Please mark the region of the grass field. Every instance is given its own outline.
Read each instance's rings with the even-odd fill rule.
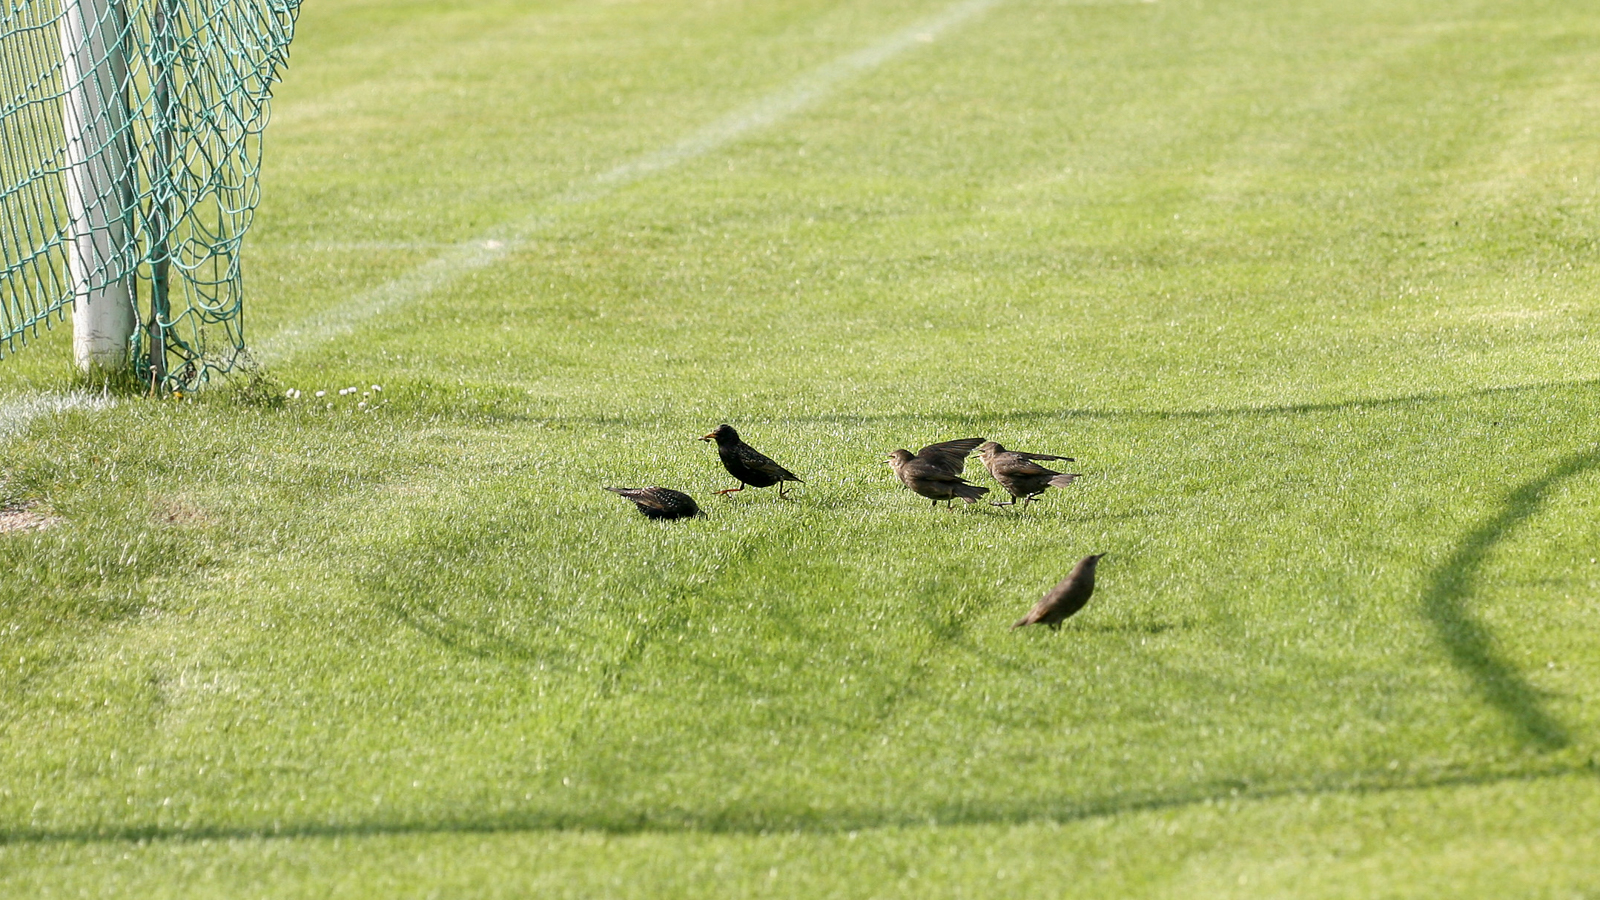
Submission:
[[[22,417],[28,398],[73,390],[64,328],[0,365],[0,494],[61,523],[0,537],[0,895],[23,897],[1600,897],[1600,99],[1600,13],[1583,0],[1156,0],[554,2],[310,0],[275,104],[259,216],[247,243],[248,331],[284,404],[246,403],[235,390]],[[1087,477],[1030,508],[934,510],[893,481],[887,451],[980,434],[1017,448],[1071,454]],[[807,480],[789,499],[733,486],[699,436],[725,421]],[[1059,632],[1007,627],[1084,553],[1107,552],[1093,604]],[[600,486],[651,483],[695,493],[708,517],[650,523]]]

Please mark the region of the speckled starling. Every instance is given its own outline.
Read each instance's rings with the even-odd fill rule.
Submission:
[[[1044,595],[1028,614],[1013,624],[1012,629],[1034,624],[1043,624],[1054,630],[1058,630],[1062,622],[1079,611],[1086,605],[1094,590],[1097,563],[1106,554],[1094,554],[1085,557],[1078,562],[1069,575]]]
[[[654,486],[642,488],[628,488],[606,487],[604,489],[618,494],[632,501],[643,515],[651,519],[677,519],[705,515],[691,496],[676,490]]]
[[[966,458],[976,446],[983,442],[983,438],[969,438],[938,443],[924,447],[915,455],[903,449],[894,450],[887,460],[903,484],[912,491],[931,500],[935,506],[939,500],[946,500],[948,506],[953,506],[953,499],[960,498],[971,504],[987,493],[990,489],[970,484],[960,476]]]
[[[744,490],[746,486],[763,488],[778,484],[780,497],[784,495],[784,482],[804,483],[802,479],[743,442],[734,428],[726,424],[721,424],[712,432],[701,437],[701,441],[716,441],[719,457],[728,472],[740,482],[739,488],[716,491],[720,496]]]
[[[1050,487],[1065,487],[1082,474],[1078,473],[1062,473],[1039,465],[1033,460],[1057,460],[1073,462],[1072,458],[1053,455],[1010,451],[996,442],[988,441],[977,448],[984,465],[993,477],[1006,489],[1013,499],[1006,502],[993,501],[991,505],[1002,506],[1015,505],[1018,498],[1022,498],[1024,506]]]

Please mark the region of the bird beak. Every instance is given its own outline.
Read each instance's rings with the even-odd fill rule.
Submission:
[[[714,434],[707,434],[697,439],[701,441],[709,442],[714,440]]]

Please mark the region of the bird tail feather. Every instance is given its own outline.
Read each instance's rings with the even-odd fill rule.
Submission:
[[[1025,615],[1011,626],[1011,630],[1030,624],[1030,617]]]
[[[989,488],[976,485],[967,484],[963,484],[956,487],[954,494],[969,503],[974,502],[989,492]]]
[[[1055,487],[1065,487],[1069,485],[1077,478],[1082,477],[1082,473],[1072,473],[1068,474],[1059,474],[1050,479],[1049,484]]]

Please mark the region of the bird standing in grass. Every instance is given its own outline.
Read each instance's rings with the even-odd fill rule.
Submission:
[[[633,502],[641,514],[651,519],[678,519],[704,515],[693,498],[686,494],[675,490],[654,486],[642,488],[627,488],[607,487],[603,489],[619,494]]]
[[[721,424],[712,432],[701,437],[701,441],[716,441],[719,457],[728,472],[740,482],[739,488],[716,491],[720,496],[744,490],[746,486],[763,488],[778,484],[780,497],[785,496],[783,482],[804,483],[802,479],[743,442],[735,429],[727,424]]]
[[[1013,624],[1012,629],[1034,624],[1044,624],[1052,630],[1058,630],[1062,622],[1079,611],[1086,605],[1094,590],[1097,563],[1106,554],[1094,554],[1085,557],[1078,562],[1069,575],[1049,591],[1044,596],[1025,616]]]
[[[1006,502],[991,501],[994,506],[1014,506],[1021,497],[1024,507],[1051,486],[1066,487],[1082,473],[1063,473],[1038,465],[1035,460],[1075,462],[1073,458],[1008,450],[997,442],[988,441],[977,448],[983,464],[993,477],[1006,489],[1013,499]]]
[[[969,438],[937,443],[924,447],[915,455],[904,449],[894,450],[886,460],[902,483],[910,490],[933,501],[934,506],[941,500],[947,501],[947,507],[953,507],[953,499],[960,498],[971,504],[987,493],[990,489],[971,484],[960,476],[966,458],[976,446],[983,442],[983,438]]]

